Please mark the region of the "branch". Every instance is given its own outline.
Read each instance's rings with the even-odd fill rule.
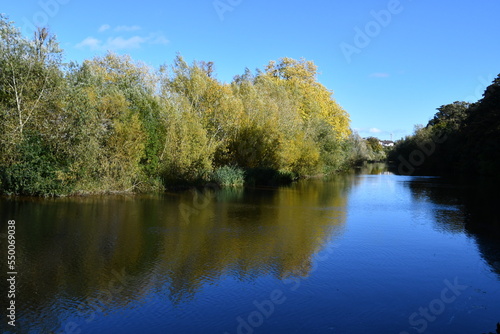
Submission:
[[[21,99],[20,95],[18,91],[15,74],[13,66],[11,64],[12,74],[12,78],[14,93],[15,93],[17,112],[18,110],[19,126],[20,131],[22,134],[23,130],[22,116],[21,107]]]
[[[45,90],[45,88],[47,81],[47,77],[46,77],[43,85],[39,95],[33,106],[29,112],[27,117],[23,124],[23,126],[27,123],[33,114],[35,109],[37,108],[39,101],[40,101]]]

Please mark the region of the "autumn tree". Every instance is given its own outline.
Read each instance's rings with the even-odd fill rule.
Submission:
[[[127,56],[110,53],[77,63],[63,64],[56,38],[45,28],[38,29],[32,39],[25,39],[5,16],[0,16],[0,131],[0,192],[5,193],[36,195],[51,195],[156,190],[173,185],[215,181],[222,185],[244,184],[243,175],[278,175],[288,180],[301,176],[335,171],[356,159],[365,159],[366,144],[351,134],[348,114],[337,104],[331,92],[318,81],[317,67],[312,61],[283,58],[253,73],[248,69],[229,83],[218,81],[213,62],[195,61],[189,64],[179,55],[170,66],[165,65],[156,70]]]
[[[56,130],[63,121],[60,106],[60,94],[64,86],[61,59],[61,53],[55,38],[44,28],[38,29],[32,40],[24,38],[5,16],[0,15],[0,128],[2,132],[0,139],[0,173],[3,187],[5,192],[32,194],[58,193],[68,186],[66,161],[58,149],[61,132]]]
[[[267,65],[265,73],[285,86],[299,103],[299,109],[303,118],[306,120],[315,116],[323,119],[332,126],[339,140],[348,138],[350,132],[348,115],[336,102],[333,98],[333,92],[329,90],[317,81],[317,67],[313,62],[302,59],[298,61],[290,58],[283,58],[276,62],[272,61]]]

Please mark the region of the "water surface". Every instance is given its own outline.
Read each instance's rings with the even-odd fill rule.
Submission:
[[[17,326],[14,332],[2,319],[2,329],[8,333],[218,333],[484,333],[493,332],[500,317],[500,260],[499,217],[494,197],[482,188],[447,182],[440,179],[392,175],[377,166],[360,172],[330,178],[302,181],[288,187],[217,190],[206,189],[157,195],[113,196],[55,199],[1,199],[0,206],[2,255],[6,253],[6,221],[15,218],[18,262]],[[2,310],[6,307],[6,298],[1,299]]]

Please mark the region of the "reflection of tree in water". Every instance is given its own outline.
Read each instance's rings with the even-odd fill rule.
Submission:
[[[485,260],[500,277],[500,222],[499,198],[498,194],[499,184],[482,184],[481,186],[473,187],[463,195],[466,208],[467,208],[466,229],[469,233],[475,237],[480,251]]]
[[[148,293],[157,292],[174,304],[190,300],[206,284],[216,283],[224,276],[230,276],[238,280],[251,281],[266,275],[282,278],[292,275],[307,276],[311,270],[313,257],[333,237],[341,233],[345,222],[346,193],[356,179],[351,175],[328,182],[319,181],[299,182],[290,187],[270,189],[243,189],[218,192],[203,205],[192,212],[188,221],[184,220],[179,209],[180,203],[193,208],[193,192],[187,192],[148,197],[142,196],[73,198],[52,200],[16,200],[0,201],[0,219],[6,220],[16,216],[19,259],[18,270],[23,273],[19,300],[27,304],[21,322],[42,326],[47,330],[56,330],[63,316],[56,310],[74,308],[83,303],[87,309],[91,300],[109,291],[109,285],[113,278],[113,272],[126,272],[126,282],[108,298],[101,300],[99,307],[103,309],[115,309],[124,308],[141,301]]]
[[[443,231],[452,232],[466,232],[475,239],[482,256],[492,269],[500,276],[500,211],[498,207],[498,184],[469,184],[450,182],[435,178],[414,178],[408,184],[412,194],[417,201],[429,201],[436,205],[435,213],[437,228]]]
[[[434,214],[436,223],[435,228],[441,231],[453,233],[463,233],[465,230],[465,217],[467,216],[462,201],[458,195],[462,191],[461,186],[448,184],[438,178],[428,177],[414,177],[407,182],[415,201],[424,203],[427,202],[432,202],[432,213]]]
[[[382,174],[387,171],[388,171],[388,167],[386,163],[364,163],[363,165],[356,168],[355,167],[355,171],[358,173],[356,174],[373,175],[377,175]]]
[[[228,197],[219,193],[206,209],[200,211],[189,224],[164,235],[163,252],[175,256],[165,256],[163,264],[171,270],[172,299],[179,301],[185,300],[191,293],[187,286],[195,286],[200,287],[208,281],[217,280],[220,275],[230,275],[238,280],[251,281],[261,276],[270,275],[279,278],[287,277],[291,274],[303,276],[307,276],[312,265],[312,256],[320,250],[331,235],[340,232],[345,221],[346,184],[342,182],[312,182],[298,183],[290,187],[277,188],[245,189],[242,197],[238,196]],[[171,221],[179,221],[178,217],[172,217]],[[329,208],[323,211],[318,208]]]

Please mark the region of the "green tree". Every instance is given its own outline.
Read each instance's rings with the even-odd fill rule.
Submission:
[[[457,101],[453,103],[442,106],[436,109],[439,111],[435,114],[434,118],[429,121],[427,127],[433,126],[437,129],[449,132],[453,131],[457,131],[464,124],[462,124],[468,115],[468,111],[471,105],[470,103]]]
[[[377,152],[383,151],[383,147],[378,138],[374,137],[367,137],[366,140],[368,145],[372,151]]]
[[[0,20],[0,132],[0,190],[4,193],[50,195],[152,190],[179,183],[193,183],[215,179],[221,184],[241,184],[246,171],[254,177],[261,170],[264,177],[290,180],[296,177],[337,170],[347,163],[370,158],[369,150],[363,141],[351,134],[348,114],[335,102],[332,92],[318,82],[316,65],[312,61],[283,58],[252,74],[248,69],[230,83],[217,81],[214,62],[194,62],[188,65],[180,55],[176,57],[172,66],[164,66],[155,71],[143,63],[111,53],[85,60],[82,64],[61,64],[62,53],[54,36],[45,28],[38,29],[32,40],[24,38],[3,14]]]
[[[467,118],[461,135],[464,155],[460,158],[462,167],[465,172],[483,175],[498,178],[498,171],[500,167],[500,144],[498,139],[500,138],[500,74],[493,81],[491,85],[486,88],[482,99],[470,107],[470,111]]]
[[[67,192],[70,187],[68,173],[68,163],[61,149],[65,138],[62,130],[64,121],[62,113],[60,95],[64,88],[63,74],[61,70],[61,53],[56,40],[45,28],[36,30],[33,41],[22,37],[20,33],[5,16],[0,15],[0,130],[3,134],[0,138],[0,170],[3,192],[32,195],[49,195],[59,192]]]

